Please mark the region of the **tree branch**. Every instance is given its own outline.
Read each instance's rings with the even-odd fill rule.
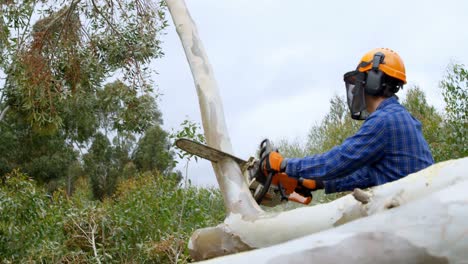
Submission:
[[[3,121],[4,117],[5,117],[6,113],[10,108],[10,107],[8,104],[2,111],[0,114],[0,122]]]

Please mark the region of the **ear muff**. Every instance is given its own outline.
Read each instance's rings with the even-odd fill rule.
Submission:
[[[380,95],[383,93],[383,86],[384,74],[383,72],[379,70],[379,65],[383,63],[385,55],[381,52],[377,52],[376,54],[375,52],[372,62],[372,69],[367,72],[367,75],[365,87],[365,91],[367,94],[375,96]]]

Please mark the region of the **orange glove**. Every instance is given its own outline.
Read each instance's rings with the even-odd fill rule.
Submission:
[[[272,151],[266,155],[263,159],[262,162],[261,167],[265,175],[266,175],[271,172],[274,173],[283,172],[285,168],[285,164],[282,164],[284,160],[283,156],[278,152],[276,151]]]
[[[309,191],[313,191],[317,190],[322,189],[324,188],[324,184],[323,181],[309,179],[299,178],[298,183],[299,181],[299,185],[309,189]]]
[[[310,192],[325,188],[324,187],[324,183],[322,182],[324,181],[308,179],[300,178],[299,177],[297,186],[296,186],[294,191],[298,194],[306,198],[310,198],[310,200],[307,200],[305,204],[309,204],[312,197],[312,193]]]

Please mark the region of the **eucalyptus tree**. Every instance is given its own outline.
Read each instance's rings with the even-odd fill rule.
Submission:
[[[453,63],[448,66],[445,78],[440,83],[444,100],[446,104],[445,109],[445,126],[446,134],[445,139],[451,154],[444,157],[444,159],[465,157],[468,156],[468,85],[468,70],[464,64]]]
[[[10,140],[12,144],[20,145],[23,138],[34,138],[39,145],[58,144],[57,141],[73,154],[67,164],[80,155],[77,151],[86,152],[96,135],[102,133],[111,139],[116,136],[115,144],[129,143],[149,128],[161,124],[161,115],[157,108],[155,97],[154,84],[150,78],[154,72],[149,67],[150,60],[163,56],[159,38],[167,24],[165,17],[165,6],[163,1],[140,0],[33,0],[11,1],[7,0],[0,3],[0,121],[0,141]],[[44,152],[35,152],[26,146],[24,150],[16,148],[9,150],[18,153],[17,157],[28,155],[27,159],[32,160],[44,156]],[[5,169],[22,166],[20,158],[11,158],[1,163]],[[61,153],[49,150],[48,157]],[[128,154],[134,148],[127,146]]]
[[[174,167],[173,160],[173,154],[170,150],[170,144],[168,140],[168,134],[158,126],[154,126],[146,131],[145,135],[138,141],[138,144],[133,154],[135,163],[137,167],[140,171],[151,171],[156,170],[162,172],[168,172]]]
[[[2,12],[0,37],[2,61],[0,65],[4,80],[2,90],[2,112],[8,107],[25,113],[27,119],[39,129],[52,129],[63,126],[67,108],[77,108],[82,111],[89,111],[93,108],[75,101],[88,101],[86,97],[103,86],[109,77],[119,76],[129,89],[143,93],[152,92],[152,84],[148,81],[149,71],[147,64],[153,58],[157,58],[163,55],[158,37],[161,32],[167,25],[165,20],[163,3],[143,0],[133,1],[92,0],[88,1],[69,0],[65,1],[25,1],[3,1],[1,5]],[[79,124],[75,124],[74,128],[80,133]]]

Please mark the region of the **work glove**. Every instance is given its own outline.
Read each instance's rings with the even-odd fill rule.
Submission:
[[[285,160],[286,161],[280,153],[276,151],[272,151],[270,152],[265,154],[261,161],[260,165],[264,174],[267,175],[270,173],[276,174],[280,172],[284,172],[285,170],[286,164]]]
[[[286,161],[276,148],[275,149],[267,138],[261,142],[260,147],[260,167],[263,173],[267,176],[270,172],[274,174],[285,171]]]
[[[317,180],[300,178],[298,180],[298,187],[304,187],[308,189],[310,191],[315,191],[320,189],[324,189],[324,182],[321,180]]]
[[[324,189],[324,185],[323,181],[319,180],[315,180],[309,179],[299,178],[298,181],[297,187],[295,188],[295,192],[305,197],[307,197],[312,196],[311,192],[314,191],[321,189]]]

